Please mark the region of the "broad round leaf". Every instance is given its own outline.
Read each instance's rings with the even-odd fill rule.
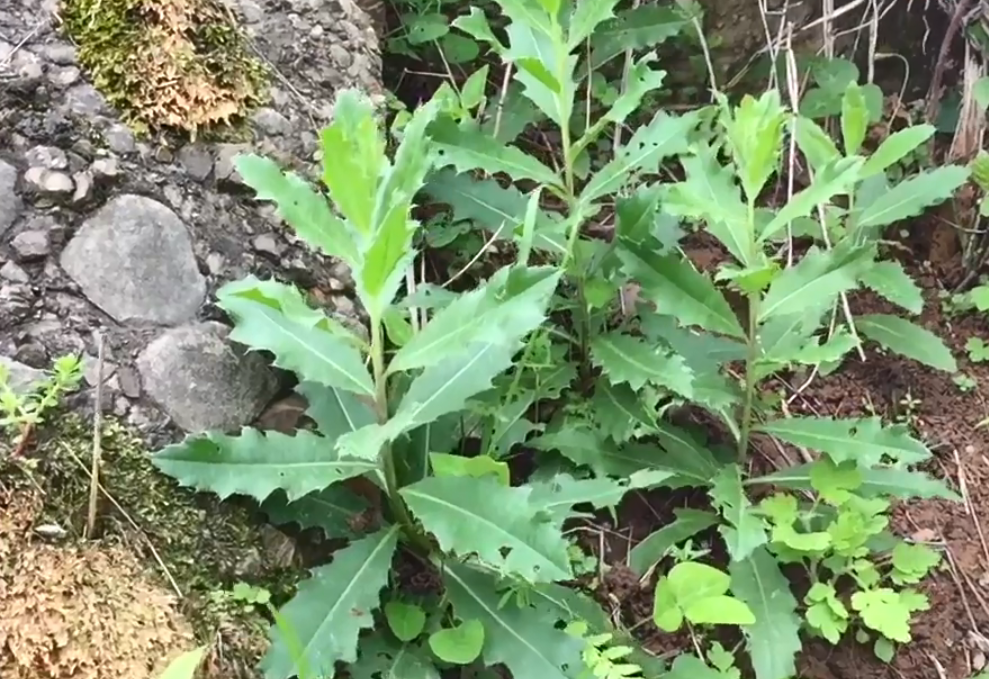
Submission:
[[[384,611],[389,627],[398,639],[403,642],[411,641],[420,635],[425,627],[426,615],[421,606],[395,601],[385,604]]]
[[[749,607],[743,602],[733,597],[725,595],[719,595],[697,600],[692,603],[685,609],[684,614],[687,620],[694,624],[749,625],[755,624],[755,616]]]
[[[653,621],[658,628],[667,632],[675,632],[680,628],[683,622],[683,615],[677,603],[676,598],[668,578],[663,578],[657,584],[654,595]]]
[[[481,652],[484,642],[484,628],[480,620],[467,620],[457,627],[444,629],[433,633],[429,638],[429,645],[434,654],[442,660],[453,664],[466,665],[477,659]]]

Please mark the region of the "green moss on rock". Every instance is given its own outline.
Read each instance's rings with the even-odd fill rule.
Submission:
[[[230,596],[216,596],[244,582],[268,591],[277,604],[291,595],[303,572],[296,561],[273,553],[268,527],[260,525],[249,509],[227,502],[219,502],[215,496],[191,493],[157,471],[141,438],[113,419],[104,423],[101,439],[101,494],[96,539],[107,548],[126,547],[161,578],[165,587],[178,589],[183,595],[183,611],[201,642],[221,642],[223,663],[237,665],[237,676],[253,676],[251,669],[265,648],[268,623],[261,609],[253,609]],[[67,530],[70,539],[80,537],[86,519],[93,434],[90,425],[74,415],[52,421],[32,456],[38,461],[32,484],[44,490],[44,505],[35,522],[59,525]]]
[[[193,136],[238,121],[266,98],[268,71],[253,55],[231,12],[217,0],[63,0],[61,11],[65,33],[78,45],[78,58],[97,88],[138,132],[177,130]]]

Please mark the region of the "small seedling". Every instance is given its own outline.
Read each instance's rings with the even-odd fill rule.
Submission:
[[[57,358],[54,362],[52,370],[43,378],[25,388],[15,391],[10,382],[11,375],[8,367],[0,362],[0,429],[14,436],[14,448],[11,454],[11,458],[20,458],[24,453],[33,433],[43,424],[48,413],[57,406],[62,396],[77,389],[82,377],[82,363],[79,357],[72,355],[68,355]]]

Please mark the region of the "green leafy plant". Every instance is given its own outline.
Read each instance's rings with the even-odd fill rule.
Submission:
[[[322,132],[325,182],[334,208],[295,174],[285,174],[270,160],[250,155],[238,158],[237,169],[263,200],[274,200],[282,216],[314,247],[351,265],[361,303],[369,315],[369,340],[306,304],[300,292],[290,285],[250,278],[227,284],[218,293],[218,303],[236,322],[231,338],[254,349],[272,352],[276,364],[297,374],[316,429],[290,435],[246,429],[234,436],[212,432],[193,436],[156,454],[155,465],[181,482],[226,497],[236,492],[256,498],[275,517],[324,528],[333,537],[350,537],[350,543],[298,587],[298,594],[279,611],[280,623],[272,630],[273,646],[262,664],[267,676],[287,678],[306,667],[310,677],[331,674],[337,662],[349,663],[353,675],[374,671],[383,656],[427,667],[437,664],[504,663],[517,675],[559,676],[581,663],[582,644],[556,625],[573,621],[569,601],[586,608],[590,602],[551,583],[574,577],[570,551],[562,530],[575,505],[614,506],[629,488],[654,486],[669,475],[656,469],[624,479],[579,479],[565,473],[519,487],[509,487],[506,463],[490,456],[461,458],[459,425],[474,399],[482,399],[510,369],[527,336],[542,325],[561,274],[554,266],[517,265],[503,268],[476,289],[450,298],[418,332],[402,338],[399,349],[386,342],[390,316],[403,310],[397,293],[415,253],[411,243],[420,225],[410,218],[411,204],[437,151],[425,131],[445,113],[457,111],[447,90],[416,111],[402,131],[402,140],[391,159],[368,101],[349,90],[338,99],[334,123]],[[408,551],[436,569],[440,601],[409,602],[390,576],[398,551]],[[378,486],[384,501],[369,529],[360,530],[339,516],[367,505],[342,482],[360,477]],[[374,622],[383,602],[387,629]],[[361,635],[376,626],[381,635]],[[525,594],[505,598],[505,590]]]
[[[692,625],[732,625],[741,626],[753,624],[756,620],[749,606],[742,601],[728,594],[731,581],[730,575],[708,565],[690,561],[685,561],[676,564],[668,574],[659,579],[655,588],[653,620],[657,627],[668,632],[675,632],[686,622]]]
[[[10,457],[17,458],[22,456],[33,433],[43,423],[48,412],[58,405],[59,401],[64,395],[77,389],[83,375],[81,359],[73,354],[55,358],[52,369],[45,377],[29,385],[23,385],[16,390],[11,382],[11,374],[8,366],[0,361],[0,429],[9,434],[14,433],[14,447]]]
[[[449,64],[463,64],[474,60],[479,56],[480,50],[478,45],[473,39],[452,30],[451,21],[447,15],[450,10],[456,10],[457,3],[453,0],[403,0],[402,4],[404,11],[400,14],[401,27],[396,34],[390,36],[386,44],[389,52],[420,59],[427,55],[429,49],[435,49],[441,54],[444,61]]]
[[[270,679],[331,676],[342,663],[354,677],[412,673],[438,677],[439,668],[504,664],[515,679],[554,679],[614,670],[612,660],[650,672],[650,658],[634,650],[591,599],[567,585],[576,575],[564,523],[617,505],[631,489],[705,487],[713,511],[686,510],[635,549],[635,570],[648,574],[666,554],[682,557],[657,584],[654,621],[662,626],[739,624],[756,679],[790,679],[807,619],[780,568],[793,542],[818,540],[801,559],[821,582],[856,581],[845,607],[861,626],[895,642],[903,639],[903,611],[920,605],[904,586],[920,567],[897,566],[891,539],[851,558],[843,545],[881,536],[892,497],[955,497],[941,482],[908,469],[931,455],[902,425],[884,426],[879,418],[779,417],[760,390],[765,378],[797,367],[827,373],[867,340],[939,369],[956,372],[953,355],[933,333],[895,314],[853,316],[846,295],[866,286],[912,314],[920,313],[923,297],[901,265],[879,259],[883,229],[946,199],[968,177],[968,169],[948,166],[891,183],[886,171],[934,133],[925,125],[891,134],[869,157],[861,151],[869,118],[867,95],[851,80],[842,92],[840,125],[843,151],[809,118],[786,110],[775,91],[678,115],[658,111],[601,163],[591,163],[588,149],[618,130],[664,78],[651,52],[630,61],[628,83],[598,119],[585,117],[577,95],[585,73],[617,56],[662,41],[690,20],[681,11],[646,6],[615,14],[616,1],[568,3],[502,0],[505,43],[477,8],[455,24],[511,64],[512,85],[496,108],[484,92],[485,77],[458,92],[447,86],[405,120],[391,156],[369,103],[350,90],[339,95],[333,123],[321,133],[327,197],[266,159],[243,155],[236,164],[241,176],[314,248],[349,265],[368,321],[366,336],[307,306],[295,287],[251,277],[222,287],[217,302],[234,320],[233,340],[274,355],[276,365],[296,373],[313,427],[289,435],[245,429],[238,435],[199,433],[156,454],[155,465],[189,487],[258,499],[274,521],[298,523],[349,541],[278,611],[264,670]],[[508,247],[515,259],[460,294],[434,284],[403,288],[424,229],[409,216],[420,189]],[[744,472],[755,432],[813,452],[812,462],[752,479]],[[761,197],[780,165],[789,134],[806,158],[812,181],[778,208],[763,207]],[[732,256],[712,274],[698,270],[679,247],[688,229],[706,229]],[[715,445],[666,416],[684,404],[705,409],[725,426],[729,445]],[[737,678],[731,653],[719,647],[703,656],[677,657],[670,671]],[[514,141],[526,124],[537,121],[558,128],[559,153],[536,157]],[[791,530],[749,497],[757,485],[791,494],[797,505]],[[697,561],[705,552],[680,546],[705,530],[724,542],[729,560],[724,569]],[[535,454],[537,471],[514,487],[507,461],[522,443]],[[427,575],[429,587],[410,587],[397,564],[415,563]],[[850,468],[862,482],[826,485],[820,480]],[[682,181],[661,183],[660,164],[676,160]],[[604,220],[615,225],[610,239],[596,238],[587,228]],[[874,565],[881,582],[859,582],[865,561]],[[624,650],[608,655],[599,639],[608,634]],[[799,259],[793,242],[804,235],[815,241]]]
[[[812,502],[801,502],[797,495],[778,493],[762,501],[758,508],[770,525],[769,549],[782,563],[801,563],[807,571],[811,586],[804,599],[806,626],[835,645],[853,623],[857,623],[879,635],[874,646],[877,656],[888,661],[892,656],[892,642],[908,643],[911,613],[929,608],[926,596],[904,586],[918,583],[940,562],[940,554],[925,545],[909,543],[887,533],[889,501],[881,497],[863,497],[857,494],[864,482],[863,474],[853,460],[837,464],[825,459],[811,470],[811,485],[816,494]],[[876,566],[882,560],[889,561],[885,567]],[[843,578],[851,587],[842,585]]]
[[[174,659],[159,676],[158,679],[193,679],[205,655],[207,648],[203,646],[184,653]]]
[[[591,635],[588,631],[587,621],[577,620],[567,625],[566,632],[582,640],[586,644],[582,657],[587,670],[581,675],[582,679],[633,679],[642,676],[643,669],[638,663],[628,661],[636,650],[630,645],[613,645],[614,634],[610,632]]]

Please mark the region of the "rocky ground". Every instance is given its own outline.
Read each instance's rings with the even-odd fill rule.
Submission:
[[[250,149],[307,173],[318,163],[317,130],[327,122],[335,90],[355,86],[373,94],[381,91],[377,37],[368,14],[350,2],[268,1],[245,0],[228,8],[245,33],[251,56],[262,64],[270,82],[266,102],[227,134],[187,143],[136,136],[83,72],[76,47],[61,29],[61,8],[53,1],[13,0],[0,4],[0,358],[20,387],[38,378],[58,356],[71,353],[85,358],[83,388],[69,399],[72,410],[90,417],[95,403],[99,338],[106,340],[101,401],[105,416],[147,451],[192,429],[235,430],[254,421],[285,392],[286,380],[257,355],[247,355],[231,345],[210,294],[222,283],[251,273],[296,282],[321,306],[346,318],[355,315],[348,272],[308,254],[287,234],[269,207],[254,205],[231,164],[234,155]],[[242,516],[229,520],[200,508],[177,523],[163,522],[150,498],[167,507],[195,507],[189,496],[168,494],[149,473],[144,453],[128,457],[133,474],[111,480],[116,462],[107,462],[106,494],[101,503],[102,544],[56,550],[39,536],[38,525],[54,525],[59,539],[78,538],[84,521],[85,493],[63,492],[85,486],[90,433],[76,437],[71,456],[54,443],[45,451],[46,477],[35,481],[30,473],[3,474],[0,491],[0,676],[7,678],[145,676],[150,666],[192,646],[186,594],[264,572],[259,566],[229,569],[206,557],[203,570],[172,578],[184,560],[210,553],[198,539],[189,543],[186,534],[210,535],[203,521],[216,528],[253,524]],[[228,558],[276,558],[263,545],[271,535],[241,530],[241,537],[222,540]],[[81,570],[99,574],[111,567],[130,603],[97,594],[107,582],[78,575]],[[49,598],[52,587],[41,583],[75,578],[75,608]],[[100,610],[106,623],[98,631],[64,622],[91,615]],[[146,623],[161,633],[130,645],[120,642]],[[73,440],[49,431],[51,441]]]
[[[193,141],[137,136],[87,76],[55,0],[0,1],[0,361],[12,370],[13,384],[24,387],[63,354],[81,354],[85,360],[82,389],[67,401],[79,418],[65,418],[38,438],[33,457],[44,462],[44,475],[23,464],[0,474],[0,678],[7,679],[142,677],[197,641],[213,640],[210,677],[249,677],[263,640],[258,620],[210,594],[244,580],[277,591],[298,575],[298,559],[284,535],[256,523],[248,511],[181,493],[150,469],[145,454],[187,431],[237,428],[255,422],[277,427],[279,416],[299,409],[286,399],[290,378],[228,343],[226,321],[210,301],[217,286],[250,273],[295,282],[319,305],[344,317],[356,316],[348,271],[311,255],[284,229],[270,205],[257,205],[233,168],[233,156],[251,149],[312,177],[319,160],[317,131],[328,119],[334,91],[346,86],[381,93],[380,7],[358,7],[348,0],[239,0],[228,7],[271,86],[262,105],[229,133]],[[949,565],[925,586],[933,607],[915,627],[916,640],[887,667],[853,644],[808,649],[800,668],[809,679],[892,678],[966,679],[984,668],[989,650],[989,549],[984,535],[989,504],[989,428],[979,425],[989,412],[982,386],[963,392],[950,375],[936,374],[894,357],[875,355],[801,391],[791,407],[821,414],[850,415],[874,412],[910,421],[939,454],[933,472],[948,479],[967,499],[961,506],[927,501],[899,508],[897,529],[945,547]],[[594,527],[612,547],[604,556],[614,567],[603,592],[629,627],[649,617],[652,594],[622,575],[622,556],[631,544],[662,524],[679,498],[634,497],[623,508],[620,525]],[[989,365],[964,361],[966,340],[989,335],[984,319],[946,314],[940,295],[949,262],[920,241],[904,256],[928,291],[924,323],[947,339],[975,384],[989,385]],[[104,470],[98,541],[82,541],[92,437],[88,424],[97,399],[98,349],[102,338],[106,347],[102,389]],[[660,634],[647,622],[638,628],[651,649],[662,653],[681,641]],[[701,265],[719,255],[701,245],[694,254]],[[859,310],[874,308],[875,300],[858,299]],[[933,231],[932,223],[920,222],[916,232]]]

